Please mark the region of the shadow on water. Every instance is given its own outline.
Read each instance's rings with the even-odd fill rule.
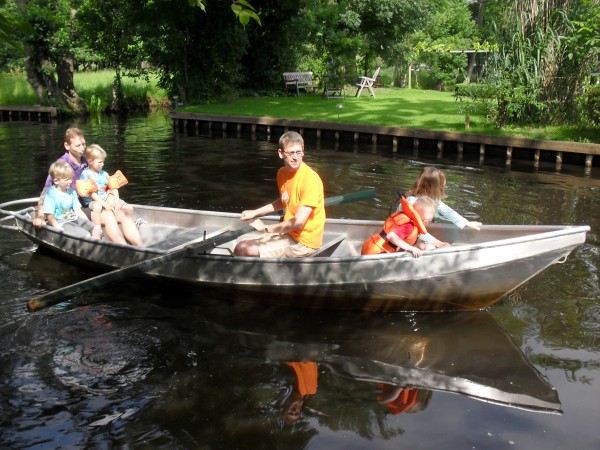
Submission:
[[[5,413],[13,426],[2,434],[4,443],[20,447],[40,445],[92,447],[96,445],[184,448],[305,448],[313,437],[325,430],[349,430],[363,436],[387,439],[404,434],[402,429],[385,421],[388,416],[418,413],[434,407],[430,404],[438,393],[450,393],[498,405],[538,412],[562,413],[557,393],[530,363],[488,312],[448,314],[394,314],[348,313],[258,307],[238,302],[218,301],[205,293],[147,281],[131,280],[105,292],[91,294],[26,317],[23,324],[15,328],[10,348],[3,345],[3,396],[9,400]],[[34,278],[57,274],[60,283],[73,281],[68,265],[37,251],[30,256],[29,267]]]

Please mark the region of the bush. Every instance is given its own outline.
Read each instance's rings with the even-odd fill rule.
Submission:
[[[593,126],[600,126],[600,84],[596,84],[587,86],[584,93],[578,98],[578,103],[580,106],[583,123]]]

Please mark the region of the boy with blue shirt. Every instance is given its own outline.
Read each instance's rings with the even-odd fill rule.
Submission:
[[[56,228],[62,229],[73,234],[80,234],[82,229],[86,231],[87,235],[95,239],[101,239],[101,227],[89,220],[83,211],[76,192],[71,186],[74,172],[71,166],[65,162],[55,162],[50,166],[49,173],[54,185],[46,190],[43,200],[43,212],[49,224]]]

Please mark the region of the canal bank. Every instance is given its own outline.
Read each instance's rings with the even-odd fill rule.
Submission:
[[[397,152],[408,149],[417,157],[420,150],[426,148],[434,148],[438,158],[454,153],[459,161],[465,153],[478,153],[481,163],[488,156],[501,154],[505,159],[506,166],[510,167],[513,161],[517,159],[531,161],[532,168],[537,169],[542,161],[553,161],[557,172],[561,171],[563,164],[583,165],[585,175],[591,174],[592,168],[600,164],[600,157],[593,158],[600,154],[600,144],[500,136],[385,126],[263,117],[179,112],[174,112],[169,114],[174,130],[198,133],[214,133],[233,134],[237,137],[247,136],[254,140],[259,135],[265,135],[268,140],[286,130],[294,130],[309,138],[314,138],[318,143],[322,140],[333,141],[336,150],[354,150],[360,144],[370,144],[373,152]]]

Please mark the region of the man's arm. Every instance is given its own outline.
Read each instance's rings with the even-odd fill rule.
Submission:
[[[297,211],[296,215],[290,219],[276,224],[269,225],[269,233],[280,233],[278,234],[288,233],[293,231],[302,229],[306,224],[314,208],[306,206],[300,206]],[[264,222],[258,218],[249,225],[258,231],[266,232]]]
[[[247,210],[243,211],[239,220],[246,221],[278,211],[284,208],[280,197],[271,203],[254,210]]]

